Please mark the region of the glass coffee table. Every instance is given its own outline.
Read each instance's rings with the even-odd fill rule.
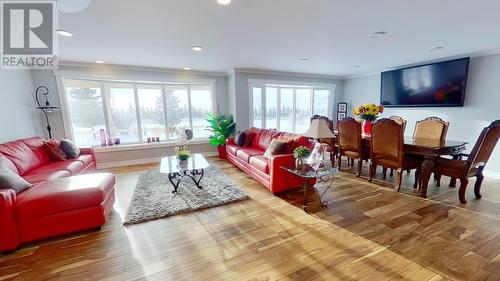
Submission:
[[[303,187],[304,197],[303,210],[307,212],[307,192],[310,187],[316,189],[319,200],[322,206],[327,207],[328,203],[327,201],[322,201],[322,197],[329,189],[333,185],[334,179],[334,174],[338,173],[338,169],[331,166],[331,164],[324,162],[322,166],[315,171],[309,166],[304,170],[299,170],[294,166],[281,166],[281,168],[296,176],[300,177],[304,179],[304,183]],[[308,183],[308,179],[317,179],[317,181],[322,182],[330,181],[325,190],[319,196],[319,192],[314,185],[309,187]]]
[[[168,178],[170,182],[174,188],[173,193],[177,192],[178,187],[183,177],[188,177],[192,179],[192,180],[199,189],[203,188],[200,183],[204,175],[204,169],[208,168],[209,164],[204,157],[200,154],[192,154],[189,158],[184,164],[180,164],[180,163],[176,156],[170,156],[162,158],[160,168],[160,173],[168,174]]]

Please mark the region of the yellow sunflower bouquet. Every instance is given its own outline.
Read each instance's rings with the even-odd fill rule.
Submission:
[[[361,119],[369,121],[375,121],[380,113],[383,113],[384,109],[383,105],[367,104],[363,104],[353,109],[353,113]]]

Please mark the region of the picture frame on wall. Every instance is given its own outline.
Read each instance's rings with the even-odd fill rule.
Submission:
[[[339,112],[343,112],[343,113],[347,112],[347,103],[338,103],[338,106],[337,111]]]
[[[346,112],[338,112],[337,115],[337,121],[341,121],[345,119],[346,117]]]

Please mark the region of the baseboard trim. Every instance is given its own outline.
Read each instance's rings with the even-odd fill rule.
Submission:
[[[487,177],[495,179],[500,179],[500,172],[488,171],[484,171],[484,175]]]
[[[113,162],[97,163],[97,169],[104,169],[120,167],[129,166],[139,165],[150,164],[159,163],[162,157],[156,157],[152,158],[146,158],[129,160],[117,161]],[[200,153],[205,157],[213,157],[218,156],[218,152],[203,152],[205,153]]]

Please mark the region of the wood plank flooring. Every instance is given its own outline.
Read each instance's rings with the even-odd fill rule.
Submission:
[[[213,159],[209,162],[219,167],[250,195],[249,200],[233,204],[123,228],[122,222],[138,178],[144,170],[153,167],[148,165],[113,169],[117,176],[116,192],[117,200],[108,222],[101,231],[90,231],[27,245],[12,254],[0,256],[0,280],[372,280],[500,280],[500,183],[486,178],[483,199],[475,201],[469,193],[469,205],[459,205],[455,190],[447,187],[431,188],[431,199],[427,200],[417,197],[411,188],[404,188],[404,194],[394,192],[389,184],[378,181],[373,185],[348,173],[339,173],[334,186],[325,196],[330,203],[328,208],[321,208],[315,193],[310,193],[310,214],[302,212],[302,193],[293,191],[274,196],[254,180],[227,162]],[[408,175],[406,186],[411,186]]]

